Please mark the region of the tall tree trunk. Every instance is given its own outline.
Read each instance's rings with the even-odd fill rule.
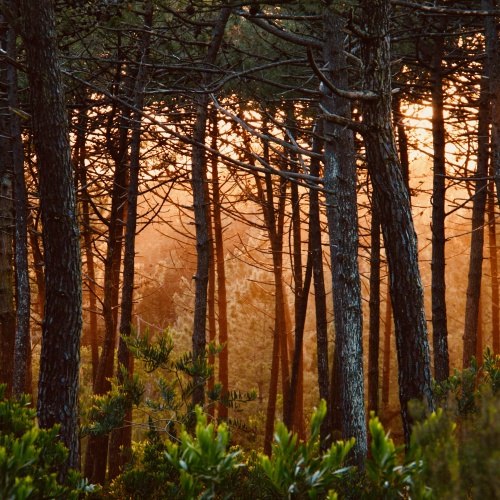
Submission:
[[[499,294],[498,267],[496,235],[495,206],[495,195],[494,193],[495,187],[493,183],[488,191],[488,208],[487,213],[489,245],[489,254],[492,297],[492,338],[493,350],[495,354],[500,354],[500,340],[499,301],[500,303]],[[490,166],[490,176],[492,176],[491,168]]]
[[[391,342],[392,318],[392,306],[390,292],[390,284],[388,279],[387,287],[385,319],[384,342],[383,376],[382,395],[382,401],[385,411],[389,403],[390,376]]]
[[[10,110],[10,129],[12,153],[12,165],[14,177],[15,229],[15,260],[17,297],[17,319],[15,352],[14,381],[13,387],[15,396],[18,400],[23,392],[31,392],[31,366],[30,313],[30,304],[31,294],[29,280],[27,206],[26,189],[24,175],[24,166],[23,149],[19,116],[11,110],[19,109],[17,71],[14,66],[8,65],[7,69],[8,77],[8,103]],[[16,48],[16,32],[10,27],[7,34],[7,53],[13,59],[17,59]]]
[[[498,38],[499,34],[496,16],[485,16],[485,49],[488,60],[488,72],[490,88],[491,120],[490,174],[494,179],[497,201],[500,205],[500,97],[500,42]],[[499,295],[496,235],[496,223],[494,219],[494,189],[492,188],[489,193],[491,202],[488,212],[490,257],[492,288],[492,324],[493,348],[496,354],[500,352],[499,303]],[[482,0],[482,9],[492,11],[497,9],[498,0]]]
[[[14,364],[14,358],[16,338],[16,313],[14,303],[14,294],[13,241],[14,210],[13,199],[13,175],[10,156],[11,142],[9,138],[11,133],[9,120],[10,116],[8,97],[3,89],[0,99],[0,341],[0,384],[7,384],[5,396],[11,399],[13,392]],[[3,49],[5,52],[8,27],[3,16],[0,20],[0,35]],[[0,78],[3,86],[7,86],[9,81],[7,63],[3,62],[0,67]]]
[[[292,221],[293,235],[293,253],[292,266],[295,291],[294,296],[294,321],[295,325],[294,334],[294,349],[292,359],[291,381],[288,407],[284,417],[284,422],[288,429],[292,429],[299,434],[299,439],[303,439],[303,378],[303,335],[307,306],[312,270],[312,262],[308,252],[306,271],[306,279],[303,284],[302,269],[302,252],[300,207],[297,184],[291,182]],[[293,170],[297,171],[296,163],[292,165]],[[307,269],[309,269],[309,275],[307,275]]]
[[[321,236],[319,202],[319,194],[317,190],[309,190],[310,201],[309,220],[309,237],[311,244],[311,256],[313,268],[315,304],[316,309],[317,360],[319,396],[326,401],[328,410],[327,414],[321,425],[320,435],[322,449],[326,451],[330,447],[331,435],[331,414],[329,368],[326,298],[323,269],[323,256]],[[320,164],[318,159],[312,157],[310,167],[310,175],[319,177]],[[317,140],[317,152],[322,150],[322,142]]]
[[[446,294],[445,275],[445,194],[446,190],[445,183],[445,133],[443,87],[443,72],[442,63],[444,55],[444,36],[439,36],[434,39],[434,50],[432,58],[431,83],[432,108],[433,162],[434,171],[432,205],[432,261],[431,265],[432,273],[432,315],[434,358],[434,372],[435,380],[439,383],[447,379],[449,375],[449,360],[447,334]]]
[[[39,235],[35,221],[31,210],[28,214],[27,222],[28,228],[28,235],[33,257],[33,264],[37,289],[37,297],[36,308],[41,320],[43,321],[45,300],[45,285],[44,264],[42,251],[40,247]]]
[[[80,237],[75,198],[68,125],[64,91],[59,63],[53,4],[50,0],[21,0],[21,17],[26,48],[33,132],[40,182],[40,203],[42,214],[46,298],[44,312],[38,396],[38,423],[41,428],[50,428],[55,424],[61,424],[59,437],[69,451],[69,456],[59,470],[64,476],[70,468],[79,469],[77,416],[80,354],[80,339],[82,324],[82,306]]]
[[[139,187],[141,137],[141,116],[138,111],[133,117],[133,126],[131,140],[127,209],[124,258],[123,267],[123,283],[121,309],[120,332],[116,375],[120,383],[124,382],[123,368],[131,378],[133,368],[133,358],[123,337],[129,337],[131,333],[135,264],[135,244],[137,224],[137,207]],[[120,456],[120,447],[131,448],[131,433],[122,428],[113,431],[110,438],[109,449],[108,480],[113,481],[120,473],[126,462],[125,455]],[[147,64],[149,60],[151,34],[150,30],[144,30],[138,60],[142,62],[137,75],[135,90],[135,108],[142,112],[144,105],[144,94],[147,84]],[[153,11],[152,2],[148,0],[144,6],[144,22],[147,27],[151,27],[153,20]],[[128,410],[126,416],[127,425],[130,430],[132,411]]]
[[[477,320],[478,320],[477,327],[477,333],[476,354],[475,352],[476,359],[480,368],[483,366],[483,326],[482,307],[481,296],[479,299],[478,313]]]
[[[229,356],[228,335],[227,300],[225,265],[222,226],[220,184],[218,168],[218,159],[215,153],[212,157],[212,193],[215,243],[215,254],[217,277],[217,294],[218,316],[219,344],[226,344],[226,346],[219,355],[219,381],[223,385],[222,394],[227,393],[229,386]],[[218,126],[217,116],[214,112],[213,123],[212,147],[215,151],[217,147]],[[218,418],[228,418],[228,409],[223,405],[219,405],[218,410]]]
[[[344,439],[356,438],[356,444],[352,453],[352,462],[362,470],[367,452],[367,442],[364,397],[362,323],[362,301],[358,262],[358,228],[356,182],[356,165],[354,155],[354,139],[352,131],[326,120],[325,125],[325,135],[333,139],[325,143],[325,187],[335,194],[327,194],[327,210],[332,268],[332,288],[336,339],[335,343],[338,368],[338,379],[342,416],[342,434]],[[335,70],[329,74],[333,84],[338,88],[348,89],[347,66],[343,50],[343,23],[339,17],[325,10],[324,14],[325,36],[324,57],[330,68]],[[350,101],[336,97],[324,96],[323,100],[326,109],[349,120],[351,116]]]
[[[375,201],[379,209],[385,249],[388,260],[398,359],[399,388],[405,444],[409,446],[412,420],[408,410],[408,402],[414,399],[425,399],[431,412],[434,408],[432,396],[430,354],[424,305],[424,291],[419,271],[417,238],[415,233],[408,194],[403,180],[395,142],[392,118],[391,62],[389,44],[389,18],[390,0],[362,0],[360,5],[362,13],[362,26],[369,37],[361,39],[361,53],[365,71],[365,88],[377,95],[376,99],[364,101],[362,106],[365,148],[374,190]]]
[[[191,181],[193,192],[193,201],[196,232],[197,270],[195,280],[195,305],[193,334],[192,338],[194,355],[200,357],[204,353],[206,341],[206,331],[207,296],[209,265],[209,247],[204,185],[206,161],[204,148],[193,143],[192,154],[192,176]],[[225,7],[221,9],[213,30],[211,39],[203,62],[205,66],[212,65],[215,61],[221,45],[227,22],[231,12],[231,8]],[[203,94],[196,97],[196,119],[193,131],[193,139],[199,144],[205,144],[207,116],[208,112],[208,96]],[[193,404],[203,405],[205,400],[204,393],[204,387],[200,380],[196,380],[198,386],[193,392]],[[212,78],[205,72],[202,76],[202,85],[207,86]]]
[[[380,339],[380,221],[377,208],[372,198],[371,242],[370,273],[370,289],[369,308],[370,312],[369,321],[369,348],[368,371],[368,415],[373,411],[377,416],[379,413],[379,361]]]
[[[116,342],[116,311],[118,303],[119,270],[121,262],[123,226],[122,222],[125,203],[124,196],[127,179],[126,157],[128,152],[128,131],[127,127],[130,116],[130,110],[126,107],[119,118],[121,124],[117,148],[112,141],[112,123],[115,110],[113,109],[109,119],[109,125],[107,131],[107,144],[108,150],[113,159],[115,167],[111,192],[111,205],[108,223],[108,231],[106,255],[104,264],[103,311],[105,330],[101,353],[94,382],[94,394],[100,396],[109,391],[111,387],[108,378],[113,376],[114,354]],[[84,476],[91,482],[103,485],[105,481],[109,439],[108,435],[96,436],[91,435],[87,439],[84,467]]]
[[[476,177],[482,180],[475,181],[475,191],[472,214],[472,228],[470,258],[465,316],[463,360],[464,367],[470,366],[471,359],[476,351],[476,344],[479,345],[478,330],[481,289],[483,254],[484,231],[483,229],[487,196],[487,183],[485,179],[488,173],[490,108],[489,83],[487,76],[487,68],[485,68],[481,83],[478,119],[478,145]]]

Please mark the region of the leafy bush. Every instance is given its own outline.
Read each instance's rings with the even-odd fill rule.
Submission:
[[[88,486],[75,471],[70,471],[63,485],[57,480],[58,468],[67,458],[67,450],[57,438],[59,426],[55,426],[48,430],[38,429],[36,425],[36,411],[30,408],[30,397],[23,395],[19,402],[14,399],[10,400],[4,399],[5,385],[0,385],[0,498],[7,500],[52,499],[64,498],[71,500],[75,500],[83,494],[94,490],[93,486]]]

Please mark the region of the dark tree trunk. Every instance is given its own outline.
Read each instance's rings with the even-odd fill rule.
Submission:
[[[28,360],[31,356],[30,323],[30,295],[28,249],[27,206],[26,189],[24,175],[24,163],[20,119],[16,113],[10,110],[10,129],[12,153],[12,165],[14,176],[15,231],[15,253],[17,316],[14,376],[14,395],[18,400],[23,392],[31,392],[31,372],[28,376],[28,370],[31,371],[31,364]],[[15,67],[9,65],[7,69],[8,77],[8,104],[10,109],[19,109],[17,71]],[[12,59],[16,60],[16,35],[13,29],[9,28],[7,36],[7,53]]]
[[[41,428],[49,428],[56,424],[61,424],[59,437],[70,452],[60,471],[64,476],[69,468],[79,469],[77,415],[80,354],[80,339],[82,324],[82,308],[80,234],[77,216],[64,90],[59,63],[53,6],[51,0],[21,0],[21,9],[27,58],[33,132],[40,182],[40,203],[42,214],[46,298],[44,312],[38,395],[38,423]]]
[[[332,288],[336,339],[335,343],[338,368],[337,383],[339,387],[342,417],[342,435],[344,439],[356,438],[356,444],[352,453],[352,462],[362,470],[367,452],[367,442],[364,397],[362,324],[362,308],[361,289],[358,264],[358,228],[356,182],[356,165],[354,155],[354,139],[352,131],[327,120],[325,124],[325,135],[333,138],[325,144],[325,187],[335,194],[327,194],[327,209],[332,267]],[[348,89],[347,65],[343,51],[343,22],[336,15],[325,12],[324,17],[326,41],[324,51],[324,58],[335,72],[330,73],[334,85],[338,88]],[[336,97],[324,96],[323,100],[326,109],[349,120],[351,116],[350,101]]]
[[[27,220],[28,228],[28,235],[33,257],[33,263],[35,276],[37,287],[37,311],[42,322],[43,321],[45,300],[45,283],[44,268],[43,255],[40,246],[39,235],[33,214],[29,211]]]
[[[432,103],[433,167],[432,226],[432,261],[431,265],[432,273],[432,312],[434,363],[434,376],[438,384],[449,377],[449,360],[447,334],[446,294],[445,273],[445,172],[445,135],[443,85],[443,72],[442,63],[444,55],[444,36],[439,36],[434,39],[434,50],[432,58],[432,69],[430,74]]]
[[[99,346],[97,327],[97,292],[95,270],[94,257],[92,249],[92,237],[90,223],[90,206],[87,198],[84,196],[82,203],[83,235],[86,260],[87,282],[89,293],[89,297],[90,337],[93,387],[95,391],[95,383],[99,359],[99,354],[98,350]],[[85,146],[81,151],[79,168],[80,180],[80,186],[86,186],[85,153]]]
[[[368,371],[368,416],[372,411],[379,416],[379,361],[380,339],[380,221],[377,208],[372,197],[371,243],[370,272],[370,289],[369,308],[370,312],[369,321],[369,348]]]
[[[123,368],[131,376],[132,371],[131,354],[123,338],[131,335],[135,263],[135,243],[137,224],[137,206],[139,190],[140,157],[141,143],[141,113],[134,113],[131,142],[126,225],[124,258],[123,267],[123,281],[120,326],[120,337],[118,351],[116,376],[122,384],[124,380]],[[113,481],[120,473],[126,462],[125,455],[121,455],[120,447],[131,448],[131,434],[122,428],[113,431],[110,438],[109,448],[108,481]],[[149,58],[151,34],[150,30],[144,30],[142,38],[142,42],[138,59],[142,62],[137,75],[135,93],[135,108],[142,111],[144,104],[144,94],[147,84],[147,65]],[[151,28],[153,19],[152,3],[148,0],[144,6],[144,24]],[[127,425],[131,426],[132,412],[128,411],[126,417]]]
[[[316,322],[318,377],[319,396],[326,401],[328,410],[327,415],[322,423],[320,434],[322,450],[326,451],[330,447],[331,425],[331,416],[329,367],[326,300],[323,269],[323,258],[320,223],[319,194],[317,190],[309,190],[310,201],[309,220],[309,237],[311,244],[311,256],[313,268],[315,305],[316,309]],[[310,175],[319,177],[320,164],[318,159],[312,157],[310,167]],[[322,148],[321,141],[316,140],[313,148],[317,145],[315,152],[321,152]]]
[[[476,180],[475,185],[475,191],[472,214],[472,228],[470,258],[465,318],[463,361],[463,367],[470,367],[471,358],[475,355],[476,345],[480,346],[478,334],[479,313],[481,290],[484,232],[483,228],[487,195],[487,180]],[[489,84],[486,67],[481,82],[481,88],[478,119],[478,145],[476,177],[484,179],[488,175],[490,107]]]
[[[483,365],[483,325],[482,308],[481,295],[479,298],[478,312],[477,321],[477,331],[476,354],[476,359],[478,363],[480,369]]]
[[[104,263],[103,312],[105,331],[101,353],[94,382],[94,394],[99,396],[103,395],[110,390],[111,386],[107,379],[113,376],[114,357],[116,341],[119,273],[121,263],[123,224],[127,176],[126,159],[128,151],[128,126],[130,115],[129,108],[124,108],[119,118],[120,128],[117,147],[113,144],[112,129],[112,123],[117,109],[113,109],[108,119],[107,138],[107,147],[115,165],[111,195],[111,203],[108,230],[106,257]],[[90,482],[102,485],[105,483],[109,436],[88,436],[85,456],[84,469],[84,475]]]
[[[391,341],[392,319],[392,307],[390,293],[390,285],[388,280],[387,286],[385,319],[384,340],[383,378],[382,391],[382,402],[384,407],[384,411],[386,410],[389,403],[390,375]]]
[[[221,208],[220,183],[218,169],[218,157],[214,154],[212,158],[212,193],[214,228],[216,269],[217,273],[217,296],[218,314],[219,344],[226,344],[224,350],[218,355],[219,359],[219,381],[223,386],[222,394],[227,393],[229,386],[229,359],[228,330],[226,279],[222,227]],[[217,150],[217,140],[218,130],[217,115],[214,113],[213,124],[213,129],[212,148]],[[228,418],[228,409],[223,405],[219,405],[218,410],[218,418]]]
[[[365,73],[365,88],[375,93],[379,98],[362,102],[363,124],[367,127],[364,136],[366,154],[374,189],[374,198],[380,213],[381,225],[388,262],[398,358],[399,389],[405,444],[409,445],[412,420],[408,410],[408,402],[414,399],[425,399],[431,412],[434,408],[432,399],[430,355],[424,304],[424,291],[419,271],[417,238],[414,229],[409,198],[403,179],[396,148],[391,114],[392,104],[391,76],[390,72],[391,64],[389,44],[389,18],[390,0],[361,0],[362,26],[369,37],[361,39],[361,52]]]
[[[193,352],[195,356],[202,356],[205,350],[206,338],[207,295],[209,266],[209,247],[204,185],[206,161],[204,148],[194,143],[192,150],[192,176],[191,181],[193,192],[193,199],[196,234],[197,266],[195,281],[195,300],[194,323],[192,340],[193,344]],[[220,10],[204,60],[205,65],[212,65],[215,61],[221,45],[227,22],[231,12],[231,8],[225,7]],[[193,131],[193,139],[198,143],[205,144],[208,103],[208,96],[204,94],[196,97],[196,120]],[[205,400],[204,393],[204,387],[198,379],[198,386],[193,393],[193,404],[203,405]],[[202,77],[203,85],[209,85],[211,78],[206,72]]]
[[[500,341],[499,298],[498,266],[497,255],[496,232],[495,209],[495,196],[494,192],[495,188],[493,183],[488,192],[488,208],[487,212],[489,251],[492,303],[492,338],[493,350],[495,354],[500,354]],[[490,177],[492,174],[490,167]]]
[[[409,164],[408,141],[405,128],[402,122],[403,118],[400,108],[400,99],[398,96],[394,96],[393,101],[393,107],[395,127],[397,131],[397,138],[399,155],[403,180],[406,187],[411,201],[409,185]]]
[[[11,131],[9,121],[10,116],[8,98],[7,94],[3,90],[0,99],[0,341],[0,384],[7,384],[5,396],[10,399],[13,393],[14,359],[16,336],[16,313],[14,303],[14,294],[13,243],[14,207],[13,200],[13,176],[10,153],[11,143],[9,139]],[[6,51],[6,42],[8,27],[2,16],[0,20],[0,34],[3,50]],[[9,85],[7,63],[3,62],[0,67],[0,78],[3,85]]]

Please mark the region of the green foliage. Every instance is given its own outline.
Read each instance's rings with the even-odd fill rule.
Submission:
[[[159,400],[144,399],[145,391],[137,374],[131,381],[124,371],[124,383],[120,384],[117,380],[112,380],[112,391],[101,397],[94,397],[92,408],[86,413],[87,423],[82,429],[83,434],[107,434],[113,429],[123,425],[126,410],[130,408],[139,408],[150,420],[149,428],[166,433],[173,441],[178,441],[176,434],[176,426],[184,425],[188,431],[194,430],[196,423],[195,409],[190,399],[195,389],[206,384],[209,379],[213,377],[214,367],[208,363],[209,357],[217,355],[224,347],[210,343],[202,356],[195,356],[192,352],[188,352],[175,359],[173,355],[174,343],[167,329],[154,343],[150,343],[148,330],[141,338],[134,329],[131,338],[124,338],[130,350],[136,358],[144,363],[146,372],[150,373],[160,369],[165,374],[158,378]],[[235,391],[222,394],[222,385],[218,382],[213,389],[205,392],[207,401],[203,408],[203,412],[208,412],[213,405],[220,403],[238,412],[241,404],[256,399],[255,391],[245,394]],[[227,423],[233,426],[245,429],[245,425],[235,419],[228,419]]]
[[[0,499],[5,500],[54,499],[61,498],[75,500],[86,493],[94,490],[94,486],[88,486],[75,471],[70,471],[64,483],[60,483],[57,478],[58,471],[57,467],[63,463],[67,457],[67,451],[57,437],[59,429],[57,425],[48,430],[38,429],[36,425],[36,411],[30,408],[30,397],[23,395],[19,401],[4,399],[5,385],[0,385]]]
[[[326,414],[326,402],[322,400],[319,408],[313,415],[311,426],[311,437],[308,443],[297,444],[298,436],[288,432],[283,424],[279,423],[275,437],[276,443],[273,447],[273,454],[271,458],[261,454],[261,463],[270,483],[281,496],[286,499],[307,498],[314,500],[322,497],[335,483],[340,475],[350,468],[339,469],[344,459],[354,444],[354,438],[346,443],[340,441],[332,445],[328,453],[322,456],[319,455],[319,443],[318,438],[321,424]]]
[[[400,498],[406,492],[410,491],[413,485],[413,479],[415,475],[419,470],[419,462],[411,460],[413,454],[409,453],[404,461],[403,465],[398,465],[398,454],[404,450],[404,446],[396,448],[392,439],[389,438],[389,433],[386,434],[381,423],[372,411],[369,426],[372,439],[371,444],[372,460],[365,460],[366,468],[369,482],[369,486],[363,494],[362,499],[373,500],[388,500]]]
[[[222,421],[215,434],[213,424],[207,425],[207,419],[200,408],[196,407],[197,423],[194,437],[183,428],[181,434],[181,444],[167,443],[167,451],[165,455],[180,475],[180,484],[185,500],[192,500],[198,498],[202,500],[210,500],[216,497],[217,492],[225,489],[231,476],[231,471],[244,465],[237,462],[236,457],[240,454],[239,450],[227,454],[227,448],[229,441],[229,432],[226,424]],[[230,493],[223,498],[230,498]]]

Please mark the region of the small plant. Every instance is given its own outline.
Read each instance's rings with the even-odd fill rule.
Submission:
[[[326,414],[326,402],[322,400],[319,408],[313,415],[311,426],[311,437],[307,443],[297,443],[298,436],[288,431],[282,423],[278,424],[273,451],[271,458],[264,455],[260,456],[262,466],[268,478],[269,483],[284,499],[297,499],[308,498],[312,500],[319,498],[323,498],[338,480],[339,476],[351,468],[340,469],[342,462],[355,443],[354,438],[347,442],[340,441],[332,445],[328,453],[320,457],[319,452],[319,442],[318,438],[321,424]],[[330,498],[334,498],[332,491]]]
[[[120,384],[117,380],[112,380],[112,390],[107,395],[93,398],[93,406],[86,415],[87,423],[82,429],[82,434],[105,434],[124,424],[125,411],[130,408],[139,408],[149,419],[149,424],[134,424],[148,429],[166,433],[171,440],[180,442],[177,434],[180,426],[184,426],[189,432],[193,432],[196,425],[196,412],[191,400],[194,391],[201,386],[205,387],[208,380],[213,377],[214,367],[208,363],[209,357],[219,354],[224,347],[210,343],[202,356],[196,356],[191,352],[187,352],[177,359],[173,358],[174,343],[167,329],[158,339],[156,343],[150,343],[148,330],[142,338],[133,329],[132,336],[123,338],[136,359],[143,361],[147,373],[161,369],[165,375],[158,378],[159,400],[143,399],[145,391],[137,374],[131,381],[128,376],[124,376],[124,383]],[[205,391],[206,401],[201,410],[208,415],[212,407],[219,403],[233,410],[240,411],[241,404],[254,400],[257,396],[255,391],[246,394],[236,391],[222,392],[222,384],[216,383],[213,389]],[[228,425],[246,429],[245,425],[236,419],[227,419]]]
[[[94,487],[88,485],[77,472],[70,470],[63,485],[57,480],[58,468],[66,459],[69,452],[57,438],[60,426],[56,426],[48,430],[38,429],[36,423],[36,411],[30,408],[30,397],[23,395],[19,401],[4,399],[5,385],[0,385],[0,498],[7,500],[60,499],[76,500],[86,493],[94,491]]]

